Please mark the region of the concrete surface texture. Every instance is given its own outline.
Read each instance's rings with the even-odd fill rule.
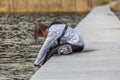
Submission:
[[[30,80],[120,80],[120,41],[120,22],[114,14],[109,8],[109,4],[105,6],[95,7],[88,15],[88,16],[79,23],[75,29],[76,30],[79,32],[84,39],[85,41],[85,48],[83,52],[65,56],[58,56],[53,57],[42,67],[32,76]]]

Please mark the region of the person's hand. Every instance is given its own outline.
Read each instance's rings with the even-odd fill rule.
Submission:
[[[34,64],[34,66],[40,68],[40,65]]]
[[[34,70],[33,74],[41,67],[38,65],[34,64]]]

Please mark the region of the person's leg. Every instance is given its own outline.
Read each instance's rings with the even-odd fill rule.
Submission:
[[[73,50],[72,52],[72,48],[69,44],[65,43],[58,46],[58,48],[57,53],[60,54],[67,55],[72,54]]]
[[[60,54],[61,55],[62,54],[67,55],[72,53],[72,47],[67,43],[63,43],[65,44],[61,44],[50,48],[45,57],[45,59],[43,63],[43,64],[47,62],[54,54]]]
[[[65,44],[61,44],[57,46],[56,47],[53,52],[60,54],[62,54],[67,55],[72,53],[73,52],[80,52],[84,49],[84,45],[81,46],[68,43],[63,43]]]
[[[73,52],[80,52],[84,49],[84,45],[82,46],[75,45],[67,43],[63,43],[65,44],[61,44],[56,46],[49,49],[49,51],[48,51],[44,61],[43,64],[49,60],[54,54],[62,54],[67,55],[72,53]],[[63,52],[61,52],[62,49]]]
[[[80,46],[78,45],[70,44],[71,48],[72,46],[73,52],[80,52],[84,49],[84,45]]]

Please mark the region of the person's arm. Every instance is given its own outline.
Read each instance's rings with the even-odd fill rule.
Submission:
[[[34,63],[34,65],[38,65],[39,66],[40,65],[41,67],[41,64],[45,57],[49,49],[54,42],[55,41],[59,38],[59,34],[56,32],[49,32],[47,37],[41,49],[38,54],[36,59]]]

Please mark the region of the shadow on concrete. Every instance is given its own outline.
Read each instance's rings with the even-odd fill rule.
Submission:
[[[73,54],[83,54],[90,53],[98,50],[96,49],[86,49],[81,52],[76,52]]]
[[[82,51],[82,53],[86,53],[90,52],[97,51],[97,49],[86,49]]]

